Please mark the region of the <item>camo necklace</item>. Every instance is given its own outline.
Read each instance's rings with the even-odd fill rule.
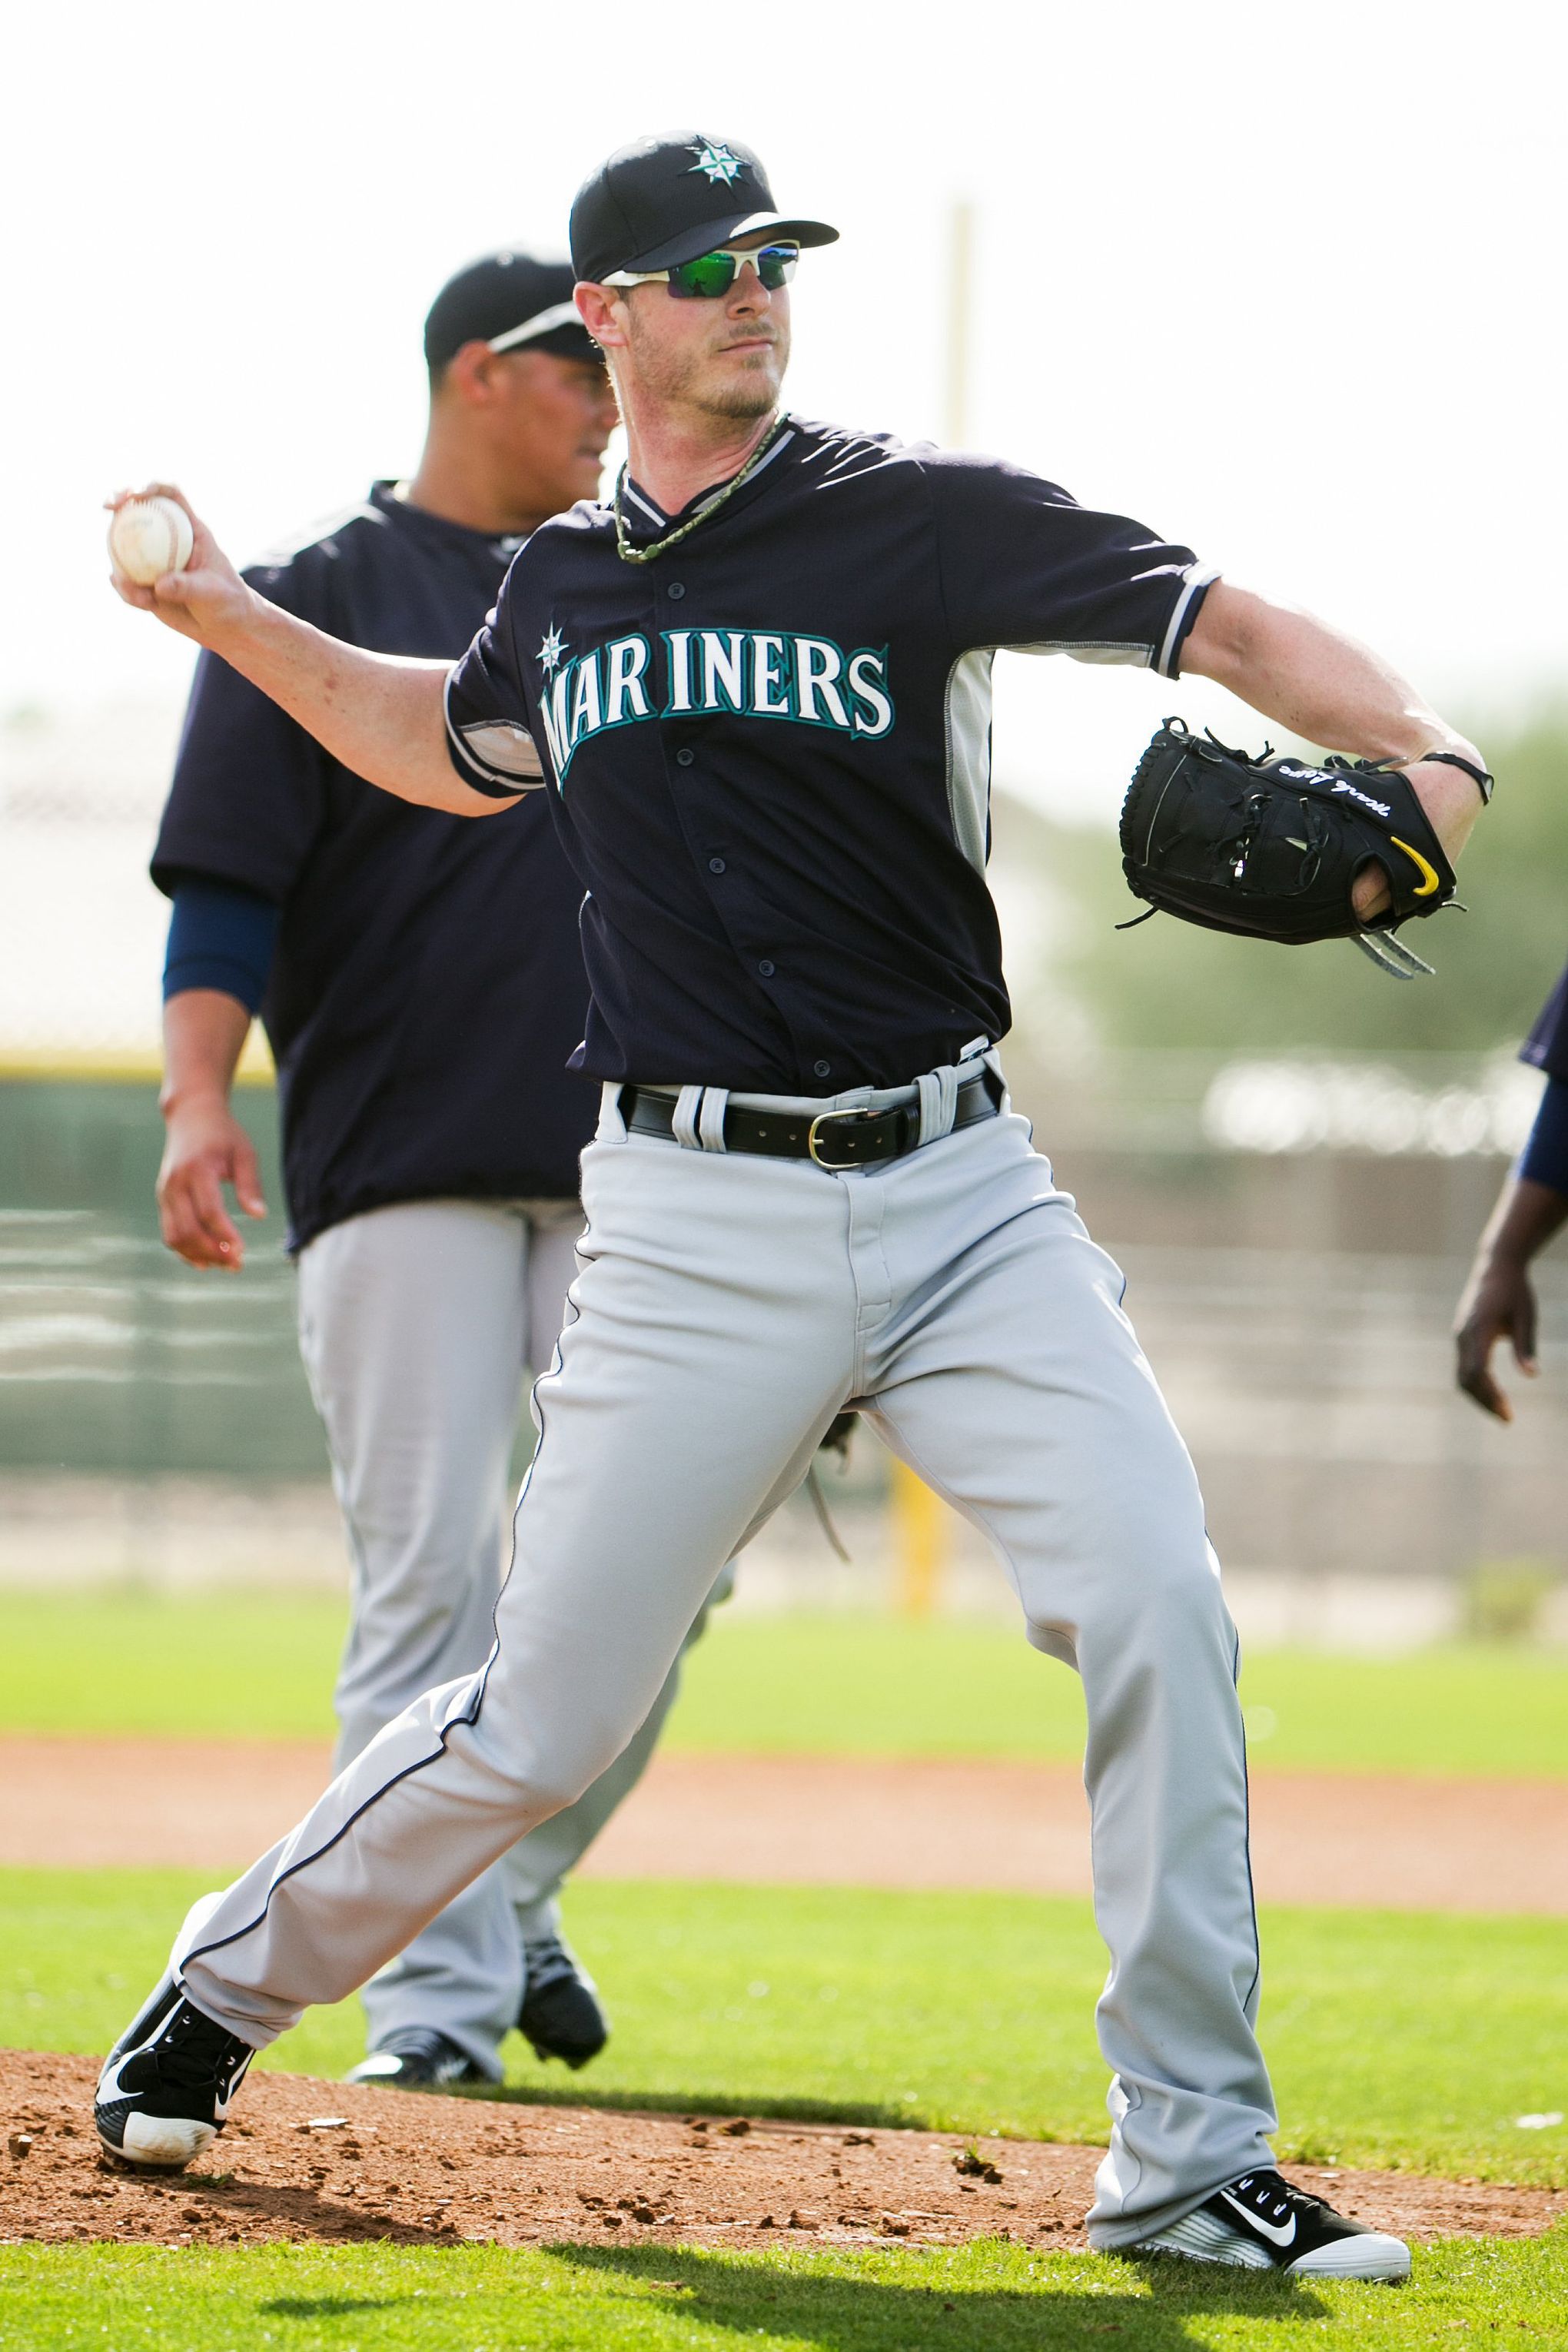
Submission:
[[[639,547],[631,541],[622,506],[622,492],[627,470],[624,466],[617,481],[613,503],[618,556],[626,562],[637,564],[649,563],[685,540],[700,524],[713,516],[756,471],[788,424],[788,414],[783,411],[738,472],[711,497],[689,520],[650,544]]]

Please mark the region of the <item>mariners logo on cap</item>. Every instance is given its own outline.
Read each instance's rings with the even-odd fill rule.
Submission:
[[[742,160],[733,155],[728,146],[718,142],[706,142],[693,146],[689,150],[697,155],[698,161],[689,169],[691,173],[705,173],[710,184],[731,184],[746,168]]]
[[[542,643],[537,658],[547,675],[552,677],[567,649],[558,627],[552,625]]]

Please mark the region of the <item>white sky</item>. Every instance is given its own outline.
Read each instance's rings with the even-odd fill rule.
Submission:
[[[404,0],[275,0],[266,8],[88,4],[28,14],[10,36],[0,190],[6,219],[11,554],[0,647],[0,709],[178,695],[186,653],[110,595],[98,501],[119,483],[172,473],[239,556],[412,463],[423,419],[419,322],[437,285],[461,260],[506,240],[561,250],[571,192],[600,155],[632,134],[688,124],[758,147],[782,204],[837,220],[844,242],[801,265],[791,401],[800,411],[912,433],[940,432],[946,220],[956,196],[978,211],[970,441],[1036,465],[1085,499],[1135,513],[1246,580],[1301,600],[1373,640],[1451,709],[1505,711],[1557,688],[1563,639],[1562,12],[1536,4],[1126,0],[1110,5],[791,6],[410,7]],[[1064,814],[1105,811],[1159,712],[1217,713],[1212,695],[1058,663],[1015,663],[999,698],[998,771]]]

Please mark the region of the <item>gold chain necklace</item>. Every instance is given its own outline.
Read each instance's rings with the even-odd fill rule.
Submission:
[[[650,544],[639,547],[631,541],[623,511],[622,494],[628,469],[623,465],[613,500],[617,553],[625,562],[639,564],[651,562],[679,543],[718,510],[754,474],[788,424],[787,413],[782,413],[737,473],[688,520]]]

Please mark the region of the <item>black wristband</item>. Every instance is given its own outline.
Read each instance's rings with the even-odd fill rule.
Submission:
[[[1490,804],[1495,780],[1491,774],[1460,755],[1445,751],[1436,751],[1424,755],[1424,761],[1452,765],[1467,773],[1477,785],[1485,804]]]

